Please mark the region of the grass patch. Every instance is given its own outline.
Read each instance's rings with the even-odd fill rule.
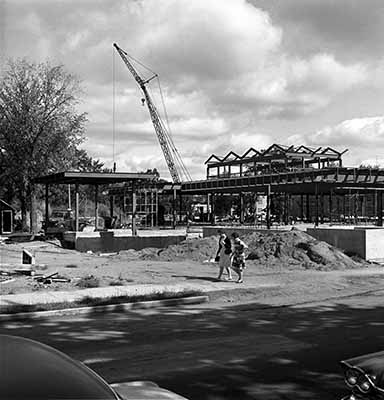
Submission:
[[[124,286],[124,281],[119,280],[116,280],[109,282],[109,286]]]
[[[73,302],[46,303],[31,305],[15,305],[11,307],[7,306],[0,306],[0,314],[15,314],[25,312],[32,312],[45,311],[58,310],[72,308],[111,305],[116,305],[126,303],[135,303],[145,301],[149,301],[181,298],[186,297],[200,296],[204,294],[202,291],[196,290],[185,290],[178,292],[156,292],[145,295],[121,296],[102,298],[98,297],[94,298],[87,296],[84,297],[80,300]]]
[[[76,285],[77,286],[81,288],[93,288],[100,287],[100,283],[99,279],[93,276],[94,275],[90,275],[81,278]]]

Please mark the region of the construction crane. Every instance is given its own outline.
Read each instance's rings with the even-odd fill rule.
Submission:
[[[191,177],[180,155],[177,150],[169,133],[169,128],[167,129],[160,116],[148,92],[146,85],[155,78],[158,79],[157,73],[148,79],[143,79],[138,73],[128,58],[130,56],[115,43],[113,45],[129,70],[140,87],[144,95],[142,100],[142,104],[146,103],[148,108],[153,125],[162,150],[171,176],[174,183],[180,183],[182,176],[185,180],[192,181]]]

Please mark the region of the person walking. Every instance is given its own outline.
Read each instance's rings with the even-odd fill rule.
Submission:
[[[249,247],[241,240],[237,232],[233,232],[231,236],[233,241],[232,265],[232,269],[237,273],[238,277],[237,283],[243,283],[244,271],[246,267],[245,262],[245,249]]]
[[[217,280],[221,280],[224,270],[227,272],[228,276],[227,280],[232,280],[231,270],[230,265],[231,267],[231,260],[232,248],[231,241],[224,231],[218,230],[219,235],[220,233],[219,244],[219,248],[216,257],[219,263],[219,274]]]

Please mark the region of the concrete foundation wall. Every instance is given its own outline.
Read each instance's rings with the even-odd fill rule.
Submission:
[[[384,260],[384,229],[369,229],[365,231],[366,235],[366,260],[373,260],[380,261]]]
[[[99,236],[81,236],[81,233],[69,232],[64,234],[63,242],[63,246],[75,249],[81,252],[91,251],[94,252],[115,252],[132,249],[139,250],[150,247],[159,248],[164,248],[172,245],[177,244],[186,239],[186,235],[156,236],[114,236],[114,232],[110,232],[99,232]]]
[[[306,232],[310,235],[319,240],[324,241],[344,251],[354,253],[365,259],[366,257],[365,236],[366,238],[365,230],[361,229],[357,230],[349,229],[337,229],[309,228]]]
[[[377,229],[373,228],[341,229],[327,229],[319,228],[315,229],[307,229],[307,233],[315,238],[326,242],[344,251],[356,254],[365,259],[365,260],[372,260],[380,261],[384,260],[384,229],[378,228]]]

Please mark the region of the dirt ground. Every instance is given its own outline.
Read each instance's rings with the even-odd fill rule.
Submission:
[[[374,290],[384,284],[384,270],[381,265],[368,263],[355,257],[350,258],[341,251],[323,242],[318,241],[301,231],[277,232],[271,235],[255,233],[244,236],[243,240],[248,244],[245,283],[237,286],[235,282],[217,282],[218,265],[210,261],[216,254],[218,237],[198,238],[189,239],[179,245],[171,246],[165,249],[145,249],[141,251],[128,250],[115,254],[103,254],[83,253],[62,248],[59,241],[37,241],[18,243],[8,243],[0,242],[0,271],[9,271],[13,266],[21,263],[22,250],[27,249],[35,255],[37,267],[36,274],[49,275],[56,272],[62,277],[70,279],[70,282],[53,282],[48,284],[39,283],[30,276],[16,275],[12,276],[0,275],[0,293],[4,295],[39,291],[74,290],[84,287],[145,284],[167,284],[185,282],[194,283],[207,291],[234,288],[238,289],[227,301],[239,301],[250,297],[269,302],[274,298],[282,303],[287,296],[297,302],[313,300],[367,290]],[[13,281],[6,280],[13,277]]]

